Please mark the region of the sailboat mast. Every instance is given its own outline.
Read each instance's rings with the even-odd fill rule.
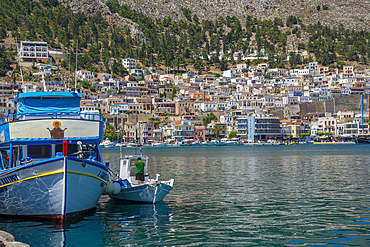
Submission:
[[[364,113],[363,109],[364,107],[363,103],[364,97],[364,93],[362,93],[362,135],[364,135]]]
[[[77,56],[78,42],[78,38],[77,40],[76,51],[76,61],[75,76],[75,90],[77,93],[77,61],[78,63]]]
[[[18,56],[18,62],[20,70],[22,83],[22,87],[24,86],[23,75],[20,61],[20,57],[19,50],[18,46],[17,37],[15,37],[17,50]]]

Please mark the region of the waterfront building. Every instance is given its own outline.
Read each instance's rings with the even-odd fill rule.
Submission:
[[[276,139],[276,138],[281,136],[281,131],[280,120],[278,117],[264,116],[257,116],[253,118],[255,118],[255,134],[254,134],[256,139],[261,140]],[[252,125],[253,121],[251,121]]]
[[[182,120],[183,121],[176,121],[174,124],[174,130],[173,137],[178,141],[182,141],[182,140],[194,138],[194,126],[190,121],[186,121]]]
[[[236,118],[237,128],[237,132],[238,137],[242,140],[247,140],[248,142],[252,142],[254,141],[255,127],[255,118],[250,116],[251,117],[245,117],[240,117]]]
[[[136,140],[137,125],[134,123],[131,122],[127,122],[124,124],[124,128],[125,134],[124,136],[125,142],[135,142]]]
[[[138,127],[138,137],[140,141],[140,144],[148,144],[152,142],[153,141],[152,137],[153,139],[154,124],[143,121],[139,121],[137,125]]]
[[[337,126],[337,135],[339,136],[348,137],[352,137],[359,134],[359,122],[348,122],[346,123],[338,123]]]
[[[318,120],[318,127],[317,132],[329,132],[333,134],[333,135],[337,135],[337,119],[333,117],[320,117]]]

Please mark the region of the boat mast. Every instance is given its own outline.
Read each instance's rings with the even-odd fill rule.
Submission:
[[[364,114],[363,107],[364,109],[363,104],[364,93],[362,93],[362,135],[364,135]]]
[[[69,64],[68,69],[69,67],[68,81],[68,89],[70,86],[70,69],[71,55],[71,48],[72,48],[70,43],[69,56]]]
[[[18,47],[17,38],[18,37],[15,37],[17,49],[18,57],[18,62],[20,69],[22,84],[22,88],[24,85],[23,76],[20,60],[20,56]]]
[[[75,76],[75,92],[77,92],[77,61],[78,63],[77,56],[78,42],[78,38],[77,40],[76,51],[76,61]]]

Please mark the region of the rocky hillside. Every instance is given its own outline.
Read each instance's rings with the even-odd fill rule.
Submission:
[[[81,12],[88,16],[93,14],[99,11],[109,24],[115,24],[119,27],[123,29],[123,28],[127,27],[130,31],[131,36],[136,37],[140,39],[144,39],[145,37],[143,33],[138,24],[137,24],[126,18],[121,17],[116,13],[113,14],[106,5],[104,1],[98,0],[59,0],[60,3],[65,5],[69,4],[74,12]]]
[[[174,20],[187,20],[181,8],[186,8],[190,10],[192,17],[195,13],[200,21],[204,19],[210,19],[214,20],[222,16],[235,16],[243,21],[248,14],[261,20],[268,19],[273,19],[277,17],[285,19],[292,15],[301,18],[304,24],[308,24],[320,22],[325,25],[330,25],[338,27],[342,24],[346,29],[357,30],[370,30],[370,0],[337,0],[333,1],[329,0],[180,0],[119,0],[120,4],[124,4],[152,18],[163,18],[170,17]],[[65,3],[69,2],[74,9],[89,12],[100,9],[105,9],[104,4],[111,0],[61,0],[59,1]]]

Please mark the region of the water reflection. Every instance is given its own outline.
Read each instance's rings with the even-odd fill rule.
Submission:
[[[49,223],[24,220],[4,220],[0,218],[0,228],[15,235],[17,240],[36,246],[106,246],[158,245],[171,246],[209,245],[264,246],[274,245],[279,246],[333,246],[337,245],[350,246],[362,246],[370,244],[370,181],[369,146],[346,145],[326,146],[316,145],[302,147],[296,146],[227,147],[156,149],[145,149],[144,154],[149,156],[149,175],[160,174],[162,179],[175,178],[174,188],[161,203],[155,205],[124,203],[113,200],[106,196],[102,197],[98,204],[96,213],[85,217],[80,221],[71,223],[61,228]],[[118,172],[119,149],[107,149],[103,151],[104,161],[110,162],[112,169]],[[122,154],[133,154],[133,149],[125,149]]]
[[[160,202],[156,204],[142,204],[126,202],[106,198],[101,200],[100,205],[99,205],[104,212],[101,216],[103,217],[102,221],[105,226],[105,230],[103,231],[104,239],[104,246],[113,246],[121,243],[126,245],[144,243],[149,245],[163,242],[163,237],[166,236],[173,231],[173,227],[171,225],[172,217],[172,208],[165,202]]]

